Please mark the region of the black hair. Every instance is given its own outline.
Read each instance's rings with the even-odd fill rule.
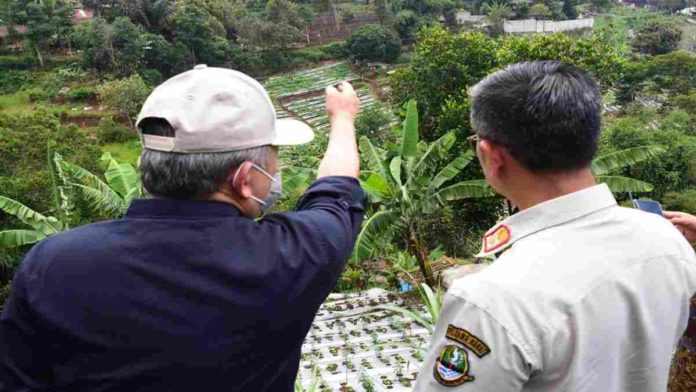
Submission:
[[[537,61],[514,64],[487,77],[471,89],[471,122],[473,130],[481,137],[503,146],[523,167],[536,172],[566,172],[588,167],[596,153],[601,125],[601,93],[598,85],[592,77],[576,67],[556,61]]]

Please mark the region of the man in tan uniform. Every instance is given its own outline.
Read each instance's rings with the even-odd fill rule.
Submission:
[[[557,62],[519,63],[486,78],[472,89],[472,125],[477,154],[488,182],[521,210],[493,228],[484,236],[481,257],[501,256],[485,271],[456,280],[449,290],[427,356],[417,382],[415,391],[560,392],[658,392],[666,389],[672,353],[688,322],[689,300],[696,290],[696,257],[693,249],[666,218],[618,206],[607,185],[596,185],[590,166],[597,147],[600,128],[600,91],[595,81],[577,68]]]

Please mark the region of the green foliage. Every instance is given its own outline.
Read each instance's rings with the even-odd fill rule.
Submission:
[[[443,305],[443,294],[439,286],[437,288],[435,293],[431,287],[424,283],[421,283],[416,289],[423,304],[427,311],[427,318],[417,312],[412,311],[390,304],[380,305],[376,308],[387,310],[404,316],[412,320],[427,329],[429,333],[433,333]]]
[[[552,16],[552,13],[550,9],[546,4],[542,3],[538,3],[533,5],[530,9],[529,14],[532,18],[537,19],[546,19]]]
[[[46,158],[46,146],[50,143],[51,149],[71,161],[89,170],[97,169],[97,159],[100,153],[97,145],[84,131],[75,126],[62,126],[56,116],[40,111],[30,114],[0,114],[0,188],[3,196],[16,200],[42,213],[55,214],[55,204],[52,194],[54,178]],[[92,219],[81,207],[78,202],[75,213],[72,218],[75,224],[83,223]],[[0,216],[0,229],[5,228],[16,227],[20,222],[7,216]]]
[[[418,113],[415,101],[409,101],[405,110],[400,144],[386,151],[376,147],[364,136],[360,138],[360,148],[364,158],[367,162],[367,170],[360,176],[363,186],[372,202],[380,207],[364,224],[356,242],[355,259],[359,261],[371,257],[380,245],[402,232],[407,244],[407,249],[417,258],[421,269],[429,284],[434,284],[427,263],[427,248],[421,237],[423,218],[451,201],[464,199],[492,196],[491,192],[485,183],[479,180],[450,183],[474,158],[471,151],[453,160],[448,160],[448,154],[456,139],[455,134],[450,132],[431,144],[418,141]]]
[[[303,386],[303,382],[301,376],[299,372],[295,381],[294,388],[294,392],[316,392],[318,389],[320,381],[320,370],[319,365],[315,364],[312,369],[309,387],[306,390]]]
[[[603,154],[648,145],[661,145],[667,150],[660,155],[660,159],[654,159],[633,165],[620,170],[619,174],[644,181],[653,185],[652,197],[659,199],[669,192],[680,192],[686,189],[695,187],[696,181],[696,137],[688,135],[673,127],[660,116],[653,113],[646,113],[642,116],[629,116],[610,122],[604,131],[603,140]]]
[[[693,92],[696,85],[696,54],[684,51],[676,51],[668,54],[651,57],[626,64],[626,69],[618,83],[616,95],[618,101],[625,104],[637,99],[663,100],[672,97],[682,96],[675,103],[679,105],[685,105],[684,109],[689,111],[689,97]]]
[[[43,102],[47,101],[52,98],[53,94],[52,92],[44,90],[42,87],[33,87],[26,89],[21,90],[20,93],[24,94],[29,102],[35,103],[39,102]]]
[[[84,87],[78,87],[70,90],[64,95],[67,99],[71,101],[82,102],[90,100],[96,98],[97,94],[97,91],[95,87],[88,86]]]
[[[5,71],[0,73],[0,94],[11,94],[16,92],[26,85],[33,86],[36,80],[35,74],[25,71],[9,70],[11,71]]]
[[[693,189],[689,189],[679,192],[669,192],[664,195],[662,199],[663,207],[669,210],[678,211],[683,211],[696,212],[696,188]]]
[[[37,212],[17,201],[0,195],[0,210],[15,217],[27,226],[31,227],[31,230],[21,229],[8,230],[0,231],[0,248],[12,248],[35,243],[46,237],[64,230],[67,226],[56,218],[52,216],[45,216]]]
[[[360,111],[355,123],[355,127],[359,136],[367,136],[370,140],[379,144],[382,144],[388,140],[390,135],[387,128],[391,121],[391,116],[384,112],[382,108],[376,105]]]
[[[147,67],[154,68],[163,75],[170,76],[188,69],[192,66],[195,60],[189,50],[184,43],[178,42],[173,44],[166,40],[163,36],[157,34],[147,33],[140,36],[145,52],[145,63]]]
[[[44,62],[42,52],[54,46],[62,44],[62,40],[67,38],[72,27],[72,19],[74,7],[72,3],[64,0],[43,0],[41,1],[28,1],[20,12],[26,13],[24,15],[28,29],[26,36],[36,53],[40,64],[43,68]]]
[[[493,2],[491,3],[486,3],[482,6],[482,10],[487,17],[487,20],[491,23],[492,27],[492,32],[494,36],[502,35],[503,31],[503,23],[505,19],[509,19],[513,14],[512,10],[508,4],[504,3]]]
[[[396,32],[404,43],[411,43],[415,40],[417,32],[420,30],[423,24],[423,19],[420,17],[412,10],[402,10],[395,15],[393,25]]]
[[[118,143],[123,142],[137,138],[136,132],[131,128],[122,125],[113,119],[106,117],[101,119],[95,133],[97,141],[101,144],[112,143]]]
[[[127,163],[119,163],[108,153],[104,153],[101,159],[108,166],[104,174],[106,182],[102,181],[99,177],[80,167],[63,161],[61,166],[70,179],[68,184],[76,189],[89,204],[90,208],[96,211],[101,212],[109,216],[116,217],[123,215],[134,198],[139,197],[143,194],[139,175],[133,166]]]
[[[116,17],[111,24],[102,19],[97,18],[85,24],[77,26],[73,33],[72,39],[75,45],[84,51],[83,60],[85,68],[92,69],[98,72],[115,74],[117,76],[127,76],[137,72],[141,65],[146,52],[144,43],[141,39],[142,29],[124,17]]]
[[[557,60],[575,65],[596,77],[604,89],[613,85],[621,75],[625,62],[625,54],[618,51],[607,38],[601,35],[595,34],[587,38],[574,38],[566,34],[556,33],[557,34],[545,35],[538,34],[532,35],[507,37],[502,40],[496,54],[498,64],[501,68],[506,65],[524,61],[543,60]]]
[[[26,70],[34,67],[36,63],[36,59],[32,57],[26,56],[4,55],[0,55],[0,69],[4,74],[6,71],[19,70]]]
[[[396,60],[401,53],[400,42],[397,36],[391,31],[382,25],[374,24],[366,24],[354,31],[347,43],[349,53],[358,60],[392,62]]]
[[[305,26],[314,18],[305,12],[302,15],[298,6],[288,0],[269,0],[265,7],[264,17],[260,17],[252,14],[248,14],[239,22],[239,37],[241,42],[257,51],[261,50],[278,49],[284,49],[297,42],[299,39]]]
[[[390,78],[390,84],[392,88],[392,97],[395,103],[400,104],[412,98],[419,102],[420,114],[420,132],[425,140],[433,141],[450,129],[438,130],[438,123],[443,111],[443,107],[447,101],[462,102],[467,98],[467,88],[486,75],[495,67],[495,41],[483,34],[476,32],[450,33],[439,27],[429,27],[419,33],[419,38],[414,49],[414,56],[409,66],[397,69]],[[464,119],[469,115],[464,113],[458,117]]]
[[[633,46],[637,51],[645,54],[654,55],[665,54],[674,51],[678,46],[682,38],[682,29],[670,21],[656,20],[649,23],[636,31],[635,38],[633,42]]]
[[[572,20],[577,19],[578,13],[577,15],[577,11],[575,7],[575,1],[573,0],[564,0],[562,10],[564,14],[567,19]]]
[[[147,86],[139,75],[134,75],[127,78],[108,82],[98,87],[98,95],[101,102],[106,105],[122,114],[126,115],[132,127],[133,123],[132,117],[137,114],[145,100],[151,91],[151,88]]]
[[[646,161],[659,155],[665,152],[665,149],[660,146],[655,145],[651,146],[640,146],[617,151],[595,158],[592,163],[591,168],[598,182],[606,183],[613,192],[618,193],[633,193],[651,192],[654,188],[651,184],[638,180],[621,176],[611,175],[610,173],[618,171],[620,169],[627,167]]]

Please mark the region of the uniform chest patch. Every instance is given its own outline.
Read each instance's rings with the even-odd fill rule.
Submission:
[[[511,232],[509,228],[504,225],[500,225],[496,230],[484,236],[484,252],[487,253],[493,251],[502,247],[510,241],[511,237]]]
[[[434,368],[434,378],[441,384],[447,386],[458,386],[468,382],[474,381],[474,377],[469,375],[469,363],[467,351],[455,345],[446,345],[436,361]]]

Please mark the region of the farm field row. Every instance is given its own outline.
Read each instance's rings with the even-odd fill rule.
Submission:
[[[368,86],[361,83],[360,77],[354,74],[348,63],[335,63],[316,68],[275,76],[266,81],[265,86],[274,100],[277,118],[283,118],[294,116],[310,125],[316,132],[325,132],[329,126],[329,120],[326,114],[325,102],[323,92],[325,87],[344,80],[353,81],[358,95],[361,101],[361,111],[376,107],[386,114],[391,120],[388,126],[398,123],[398,119],[387,106],[378,101]]]
[[[302,348],[300,374],[303,385],[307,387],[311,382],[313,369],[317,369],[319,376],[319,391],[351,391],[355,392],[370,391],[410,391],[421,366],[424,355],[428,347],[429,334],[426,329],[410,320],[387,311],[375,309],[376,304],[394,303],[394,299],[382,290],[376,289],[360,296],[351,295],[348,299],[329,300],[322,306]]]
[[[281,99],[289,96],[311,92],[317,90],[323,89],[327,86],[332,85],[344,80],[351,81],[359,79],[359,76],[353,73],[348,63],[340,62],[314,68],[274,76],[266,80],[265,86],[271,95]]]

